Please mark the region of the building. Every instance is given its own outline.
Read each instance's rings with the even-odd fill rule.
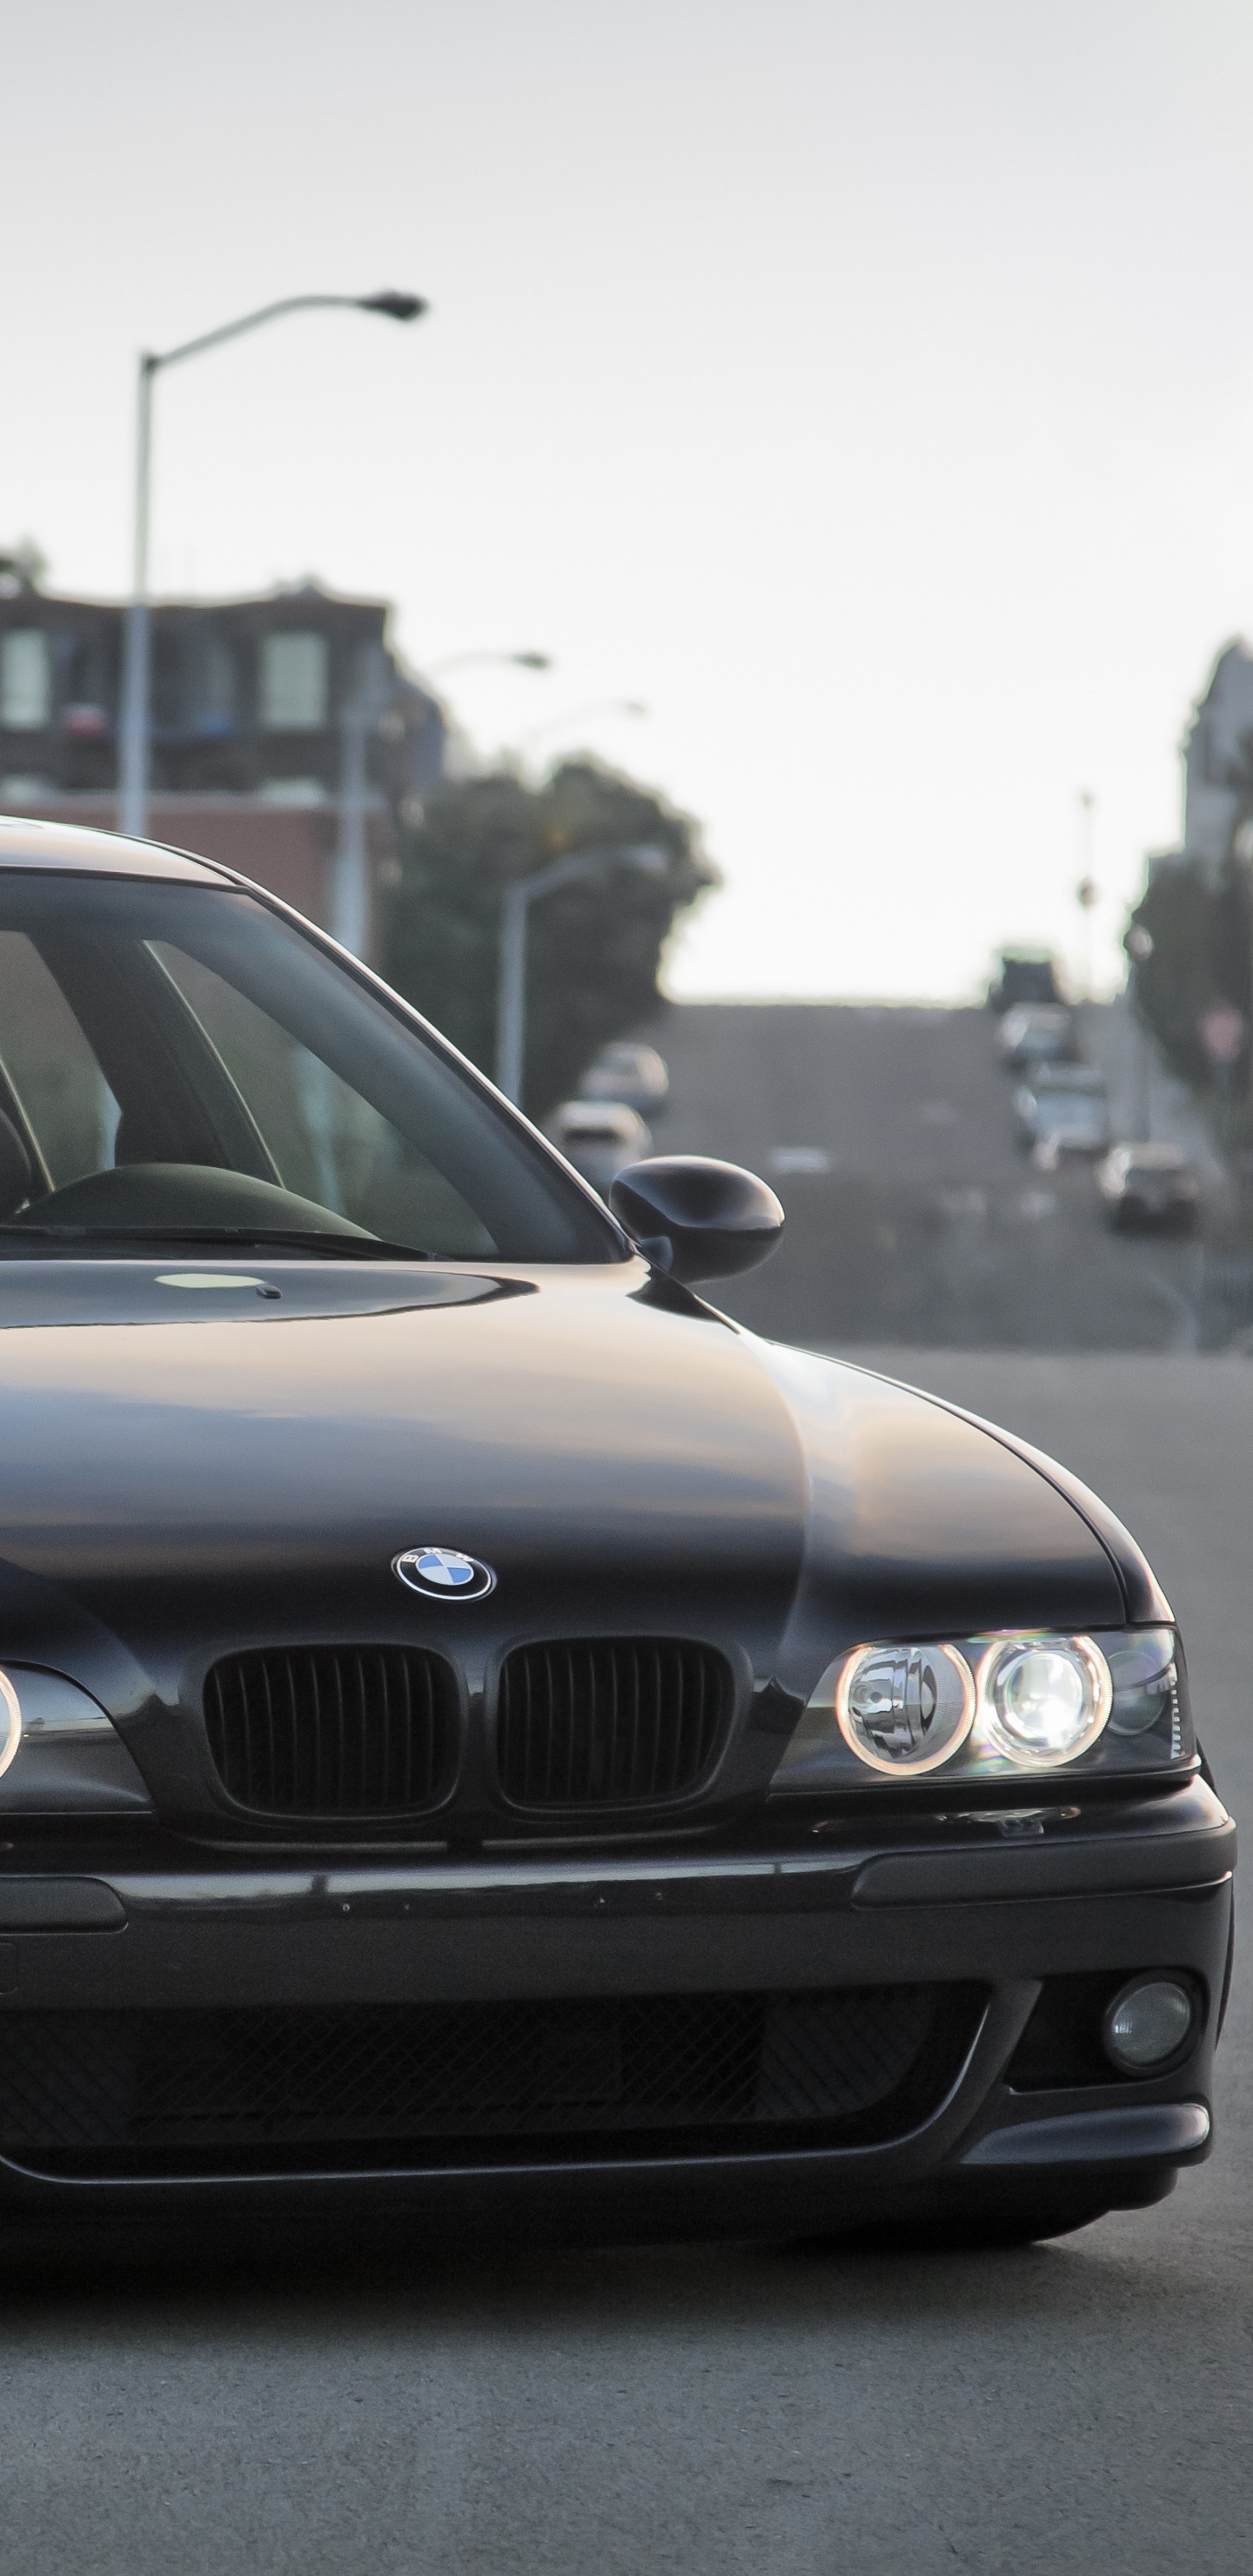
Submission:
[[[152,611],[152,720],[149,829],[152,836],[239,869],[369,954],[373,891],[394,859],[397,824],[444,774],[448,727],[438,701],[405,672],[389,642],[386,603],[339,598],[310,583],[254,600],[161,603]],[[117,827],[118,737],[125,609],[121,604],[63,598],[43,591],[24,559],[0,556],[0,810]]]
[[[1234,830],[1253,804],[1253,650],[1238,637],[1219,654],[1205,695],[1199,702],[1183,746],[1185,775],[1183,857],[1199,859],[1216,872],[1230,852]]]

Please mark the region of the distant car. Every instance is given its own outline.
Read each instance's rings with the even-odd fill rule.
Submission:
[[[1003,1013],[1018,1004],[1060,1004],[1064,998],[1059,984],[1054,960],[1047,952],[1005,951],[1000,956],[1000,975],[989,988],[988,1001],[991,1008]]]
[[[1031,1083],[1020,1087],[1014,1094],[1015,1125],[1020,1143],[1054,1159],[1072,1153],[1106,1153],[1111,1143],[1107,1094],[1103,1075],[1088,1066],[1059,1064],[1042,1068]]]
[[[1040,1064],[1072,1060],[1078,1054],[1073,1015],[1063,1004],[1016,1006],[1004,1015],[998,1033],[998,1042],[1005,1064],[1016,1069],[1031,1069]]]
[[[667,1098],[670,1083],[666,1066],[660,1054],[650,1046],[628,1042],[613,1042],[602,1048],[584,1074],[579,1087],[583,1100],[618,1102],[642,1113],[658,1110]]]
[[[1145,1142],[1117,1144],[1098,1167],[1096,1178],[1112,1226],[1125,1229],[1140,1226],[1189,1231],[1195,1226],[1199,1208],[1199,1182],[1186,1154],[1174,1144]]]
[[[651,1153],[651,1132],[636,1110],[622,1101],[575,1100],[563,1104],[554,1115],[551,1131],[556,1145],[582,1177],[605,1196],[619,1172]]]

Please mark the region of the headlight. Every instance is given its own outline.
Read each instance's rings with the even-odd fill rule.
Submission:
[[[9,1770],[19,1751],[22,1740],[22,1708],[17,1692],[7,1673],[0,1670],[0,1776]]]
[[[1113,1693],[1109,1665],[1090,1637],[1021,1639],[992,1648],[979,1666],[979,1689],[987,1743],[993,1751],[1029,1768],[1050,1768],[1072,1762],[1095,1742],[1110,1716]]]
[[[11,1816],[135,1814],[152,1813],[152,1802],[134,1759],[109,1717],[88,1694],[63,1675],[15,1665],[0,1672],[0,1822]]]
[[[853,1751],[870,1766],[883,1771],[923,1773],[946,1761],[968,1735],[975,1715],[976,1695],[972,1672],[960,1653],[950,1645],[941,1644],[918,1647],[871,1647],[853,1656],[843,1668],[836,1687],[835,1708],[840,1730]]]
[[[775,1790],[813,1793],[865,1779],[865,1770],[905,1778],[946,1768],[971,1783],[1066,1768],[1083,1760],[1087,1770],[1145,1772],[1192,1761],[1195,1751],[1182,1659],[1173,1628],[1160,1627],[1095,1636],[1027,1633],[916,1643],[881,1641],[852,1648],[829,1666],[815,1688],[774,1775]]]

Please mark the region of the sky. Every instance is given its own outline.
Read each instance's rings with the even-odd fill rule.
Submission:
[[[1093,979],[1110,990],[1146,852],[1178,841],[1180,737],[1218,649],[1253,624],[1253,345],[1246,325],[1253,204],[1253,8],[1241,0],[456,0],[1,0],[0,542],[35,538],[57,589],[116,595],[128,579],[135,359],[287,292],[414,288],[433,308],[414,328],[338,313],[295,319],[171,373],[158,387],[153,578],[159,590],[216,595],[302,579],[394,600],[396,641],[418,669],[488,647],[546,650],[550,674],[477,666],[446,675],[458,716],[481,747],[592,751],[646,779],[698,819],[725,881],[675,941],[666,974],[676,996],[970,997],[1001,940],[1045,940],[1087,974],[1076,883],[1090,866],[1102,893],[1091,923]]]

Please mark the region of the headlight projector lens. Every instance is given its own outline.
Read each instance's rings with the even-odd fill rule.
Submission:
[[[949,1758],[966,1739],[973,1721],[976,1699],[973,1677],[963,1657],[949,1644],[870,1646],[853,1655],[842,1671],[836,1693],[836,1718],[846,1742],[862,1761],[883,1772],[919,1774],[932,1770]]]
[[[1197,2011],[1190,1989],[1176,1978],[1142,1979],[1125,1987],[1106,2011],[1103,2034],[1106,2051],[1113,2063],[1125,2072],[1142,2073],[1154,2070],[1180,2054],[1191,2035]]]
[[[1107,1723],[1112,1703],[1112,1681],[1104,1656],[1090,1638],[1022,1638],[995,1646],[984,1660],[979,1680],[986,1709],[989,1740],[994,1750],[1022,1767],[1048,1769],[1074,1760],[1096,1740]]]

